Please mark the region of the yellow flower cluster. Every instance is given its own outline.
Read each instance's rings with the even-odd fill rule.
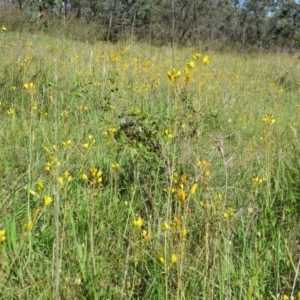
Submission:
[[[174,68],[169,72],[167,72],[167,75],[169,79],[171,82],[171,83],[175,84],[178,78],[179,78],[181,74],[182,73]]]
[[[188,83],[192,81],[192,75],[189,71],[190,68],[191,70],[195,69],[195,61],[199,59],[201,55],[199,54],[201,53],[194,53],[196,54],[192,55],[192,60],[191,60],[186,64],[186,68],[184,68],[183,73],[184,71],[183,83],[187,85]],[[182,73],[174,68],[171,71],[167,72],[167,76],[173,85],[174,84],[175,84],[180,76],[181,74]],[[210,63],[210,59],[209,56],[204,56],[202,62],[205,66],[206,65]]]
[[[37,190],[38,194],[41,194],[44,188],[44,185],[42,180],[40,179],[38,179],[37,182]]]
[[[81,177],[84,182],[89,182],[91,186],[96,186],[102,187],[103,178],[103,174],[102,170],[99,169],[93,166],[94,167],[90,167],[89,172],[90,177],[85,173],[82,174]]]
[[[24,89],[29,90],[33,90],[37,87],[36,86],[33,82],[28,82],[30,83],[24,83],[23,85]]]
[[[16,112],[15,113],[15,109],[11,108],[8,110],[7,109],[7,114],[10,116],[14,116]]]
[[[63,146],[68,147],[72,147],[74,144],[72,140],[66,140],[68,141],[63,141],[62,144]]]
[[[193,183],[193,185],[188,188],[188,181],[186,175],[183,175],[179,177],[178,173],[174,172],[173,177],[173,181],[172,179],[173,186],[171,189],[167,188],[164,188],[163,191],[167,193],[170,192],[175,195],[176,195],[179,201],[183,204],[185,203],[189,196],[190,196],[194,195],[198,187],[198,183]]]
[[[102,182],[102,176],[103,172],[100,170],[94,167],[91,167],[90,170],[89,170],[92,177],[93,178],[97,179],[97,182],[100,183]]]
[[[179,234],[177,235],[181,238],[186,238],[187,234],[188,233],[186,228],[184,226],[181,216],[175,216],[173,221],[170,225],[167,221],[162,222],[161,229],[164,231],[171,231],[174,233]]]
[[[187,235],[187,231],[183,226],[182,218],[179,216],[174,218],[174,223],[173,221],[170,225],[167,221],[164,221],[161,225],[161,229],[162,231],[171,232],[178,235],[181,239],[181,240],[185,239]],[[152,235],[151,231],[147,231],[143,228],[145,224],[145,222],[143,218],[139,216],[139,217],[133,220],[133,226],[137,228],[140,232],[141,230],[141,235],[143,238],[147,243],[151,240],[152,236]],[[173,252],[168,260],[168,264],[169,263],[175,264],[178,260],[178,256],[177,254]],[[158,260],[162,263],[166,262],[165,261],[165,258],[161,254],[157,254],[156,256]]]
[[[59,167],[61,166],[61,162],[57,159],[56,155],[55,155],[59,148],[55,145],[52,145],[52,149],[50,150],[49,148],[45,147],[43,148],[46,153],[48,154],[49,160],[45,165],[44,169],[49,172],[55,167]]]
[[[67,171],[65,171],[63,176],[59,176],[57,180],[58,180],[59,183],[62,187],[65,184],[69,183],[73,178],[71,174]]]
[[[232,207],[228,207],[226,212],[224,213],[224,217],[225,219],[229,219],[233,217],[234,216],[234,212]]]
[[[96,140],[95,140],[93,135],[89,134],[91,135],[88,135],[88,139],[89,141],[85,143],[82,144],[82,147],[86,149],[89,149],[94,143],[95,145]]]
[[[42,193],[44,189],[44,184],[41,178],[36,181],[36,191],[29,189],[29,194],[34,195],[32,196],[37,196],[39,198]],[[48,206],[49,205],[53,202],[53,198],[51,196],[45,195],[43,199],[44,201],[44,206]],[[36,209],[33,214],[33,219],[36,219],[37,215],[39,211],[39,209]]]
[[[121,165],[118,163],[114,163],[116,164],[112,164],[112,167],[114,171],[118,171],[120,169]]]
[[[202,177],[207,179],[210,178],[211,174],[210,170],[211,164],[211,163],[205,160],[201,160],[203,161],[199,161],[195,164],[200,168],[200,170]]]
[[[171,229],[170,225],[165,221],[164,221],[161,227],[162,230],[165,231],[170,231]]]
[[[171,129],[166,129],[165,131],[165,135],[170,139],[172,139],[174,136]]]
[[[172,264],[174,264],[178,261],[178,257],[177,254],[173,253],[171,256],[171,259],[170,260]],[[159,254],[157,256],[158,261],[162,263],[166,262],[165,261],[163,256]]]
[[[144,228],[143,231],[142,228],[145,222],[144,219],[139,216],[137,219],[133,220],[133,225],[139,230],[142,230],[142,235],[143,238],[148,241],[152,238],[152,234],[151,231],[146,231]]]
[[[265,124],[269,125],[273,125],[275,123],[275,119],[273,114],[269,113],[266,113],[263,119],[262,120]]]
[[[141,229],[144,224],[144,220],[140,217],[137,218],[137,219],[133,221],[133,225],[139,229]]]
[[[201,56],[200,53],[195,53],[193,56],[194,61],[195,60],[198,60],[200,57]]]
[[[77,110],[81,112],[82,113],[87,111],[88,109],[88,107],[84,105],[79,105],[78,107],[77,105]]]
[[[260,185],[263,181],[263,179],[258,177],[254,177],[251,179],[253,184],[256,185]]]

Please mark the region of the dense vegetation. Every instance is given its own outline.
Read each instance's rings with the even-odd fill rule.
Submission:
[[[0,190],[0,299],[279,299],[300,298],[299,266],[300,160],[299,124],[300,108],[300,73],[298,55],[259,51],[246,54],[236,50],[217,52],[207,49],[204,42],[196,46],[158,46],[123,38],[113,43],[105,41],[83,42],[65,38],[76,30],[83,41],[97,23],[87,24],[73,16],[65,19],[41,19],[28,23],[17,7],[5,6],[10,15],[1,10],[0,39],[0,150],[1,185]]]

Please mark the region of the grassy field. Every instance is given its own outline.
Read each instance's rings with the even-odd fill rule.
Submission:
[[[221,54],[194,48],[158,48],[141,44],[109,44],[101,42],[92,45],[38,34],[16,34],[2,28],[0,35],[0,84],[1,144],[0,167],[1,175],[0,204],[0,283],[1,299],[52,299],[58,288],[61,299],[288,299],[299,297],[300,283],[298,279],[300,191],[300,145],[298,134],[300,127],[300,62],[298,56],[270,53],[240,54],[236,52]]]

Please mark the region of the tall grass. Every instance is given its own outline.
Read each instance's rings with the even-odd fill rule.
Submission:
[[[273,53],[237,54],[201,53],[199,60],[195,55],[198,51],[192,48],[175,48],[175,60],[172,64],[172,49],[153,47],[141,44],[115,44],[99,43],[88,45],[62,38],[58,39],[36,34],[10,34],[9,29],[0,35],[0,84],[1,144],[0,168],[1,172],[0,249],[1,294],[3,299],[52,299],[55,294],[55,278],[60,299],[278,299],[296,296],[300,288],[297,271],[299,256],[299,161],[300,146],[298,138],[300,106],[299,97],[299,57]],[[202,64],[206,54],[211,63]],[[186,66],[194,60],[194,69]]]

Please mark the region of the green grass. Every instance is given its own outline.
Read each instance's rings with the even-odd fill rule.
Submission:
[[[53,299],[54,292],[58,244],[60,263],[59,292],[61,299],[281,299],[283,295],[296,296],[300,288],[297,272],[299,253],[299,190],[300,144],[298,138],[300,77],[298,57],[271,53],[241,54],[202,53],[194,68],[189,70],[190,82],[183,84],[184,68],[198,50],[191,48],[176,48],[173,62],[171,48],[157,48],[141,44],[108,44],[101,42],[90,45],[61,38],[55,38],[39,34],[15,34],[8,31],[0,33],[0,75],[1,153],[0,230],[5,230],[5,240],[0,245],[0,286],[2,299]],[[181,75],[173,85],[166,76],[174,68],[181,71]],[[209,55],[211,62],[203,66],[202,57]],[[44,206],[45,195],[54,201]],[[197,186],[195,193],[189,193],[195,182]],[[32,89],[23,88],[25,83],[34,85]],[[262,120],[270,113],[268,124]]]

